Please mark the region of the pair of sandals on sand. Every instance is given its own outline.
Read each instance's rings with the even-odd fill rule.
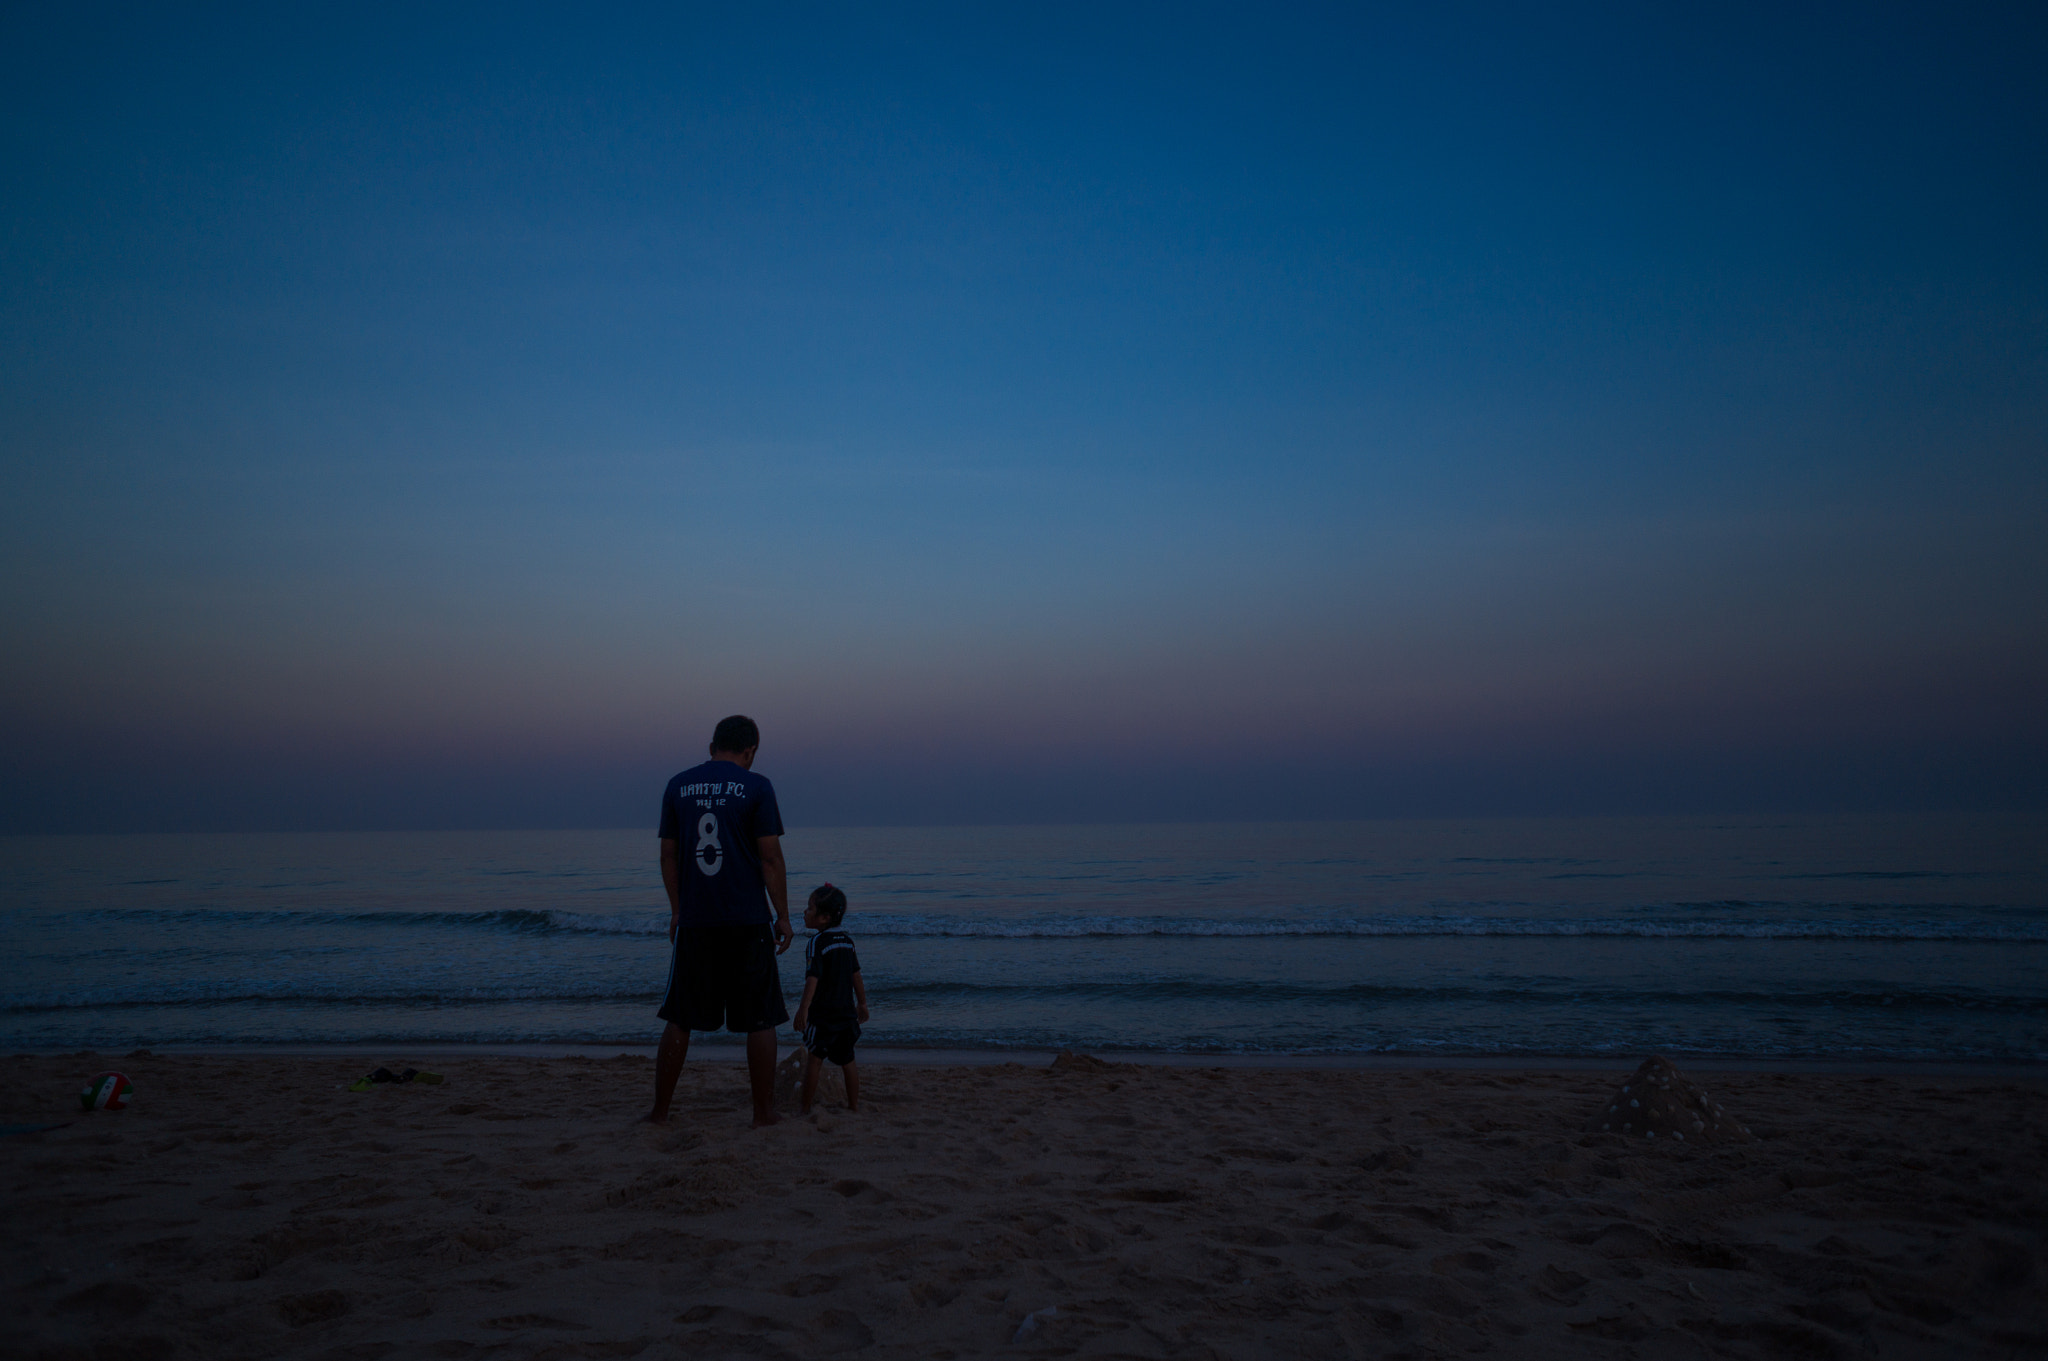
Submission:
[[[347,1090],[354,1092],[363,1092],[378,1084],[418,1082],[428,1084],[441,1084],[444,1080],[442,1075],[409,1068],[395,1074],[387,1068],[380,1067],[351,1084]]]

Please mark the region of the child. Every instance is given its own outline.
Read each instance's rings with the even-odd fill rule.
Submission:
[[[846,894],[828,883],[813,891],[804,912],[804,925],[816,932],[806,947],[806,984],[793,1022],[808,1053],[801,1089],[801,1113],[810,1113],[823,1060],[829,1060],[841,1067],[849,1111],[859,1110],[859,1085],[854,1049],[860,1034],[859,1022],[868,1021],[869,1013],[863,981],[852,939],[840,926],[847,908]]]

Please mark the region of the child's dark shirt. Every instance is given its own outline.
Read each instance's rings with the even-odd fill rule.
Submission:
[[[852,939],[844,929],[833,927],[818,932],[807,944],[805,976],[820,980],[808,1010],[811,1017],[820,1020],[851,1019],[858,1015],[852,980],[860,967]]]

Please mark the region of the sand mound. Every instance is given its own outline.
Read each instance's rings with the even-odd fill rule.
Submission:
[[[1087,1054],[1064,1050],[1053,1059],[1051,1067],[1054,1071],[1074,1073],[1096,1073],[1105,1072],[1119,1066]]]
[[[793,1111],[799,1109],[801,1084],[808,1053],[797,1046],[778,1064],[775,1077],[776,1102],[778,1110]],[[839,1068],[829,1062],[822,1067],[814,1099],[815,1106],[844,1106],[846,1100],[843,1079]]]
[[[1589,1132],[1609,1132],[1648,1138],[1666,1138],[1684,1142],[1723,1143],[1752,1141],[1751,1133],[1728,1115],[1697,1086],[1682,1076],[1668,1058],[1656,1055],[1646,1060],[1584,1127]]]

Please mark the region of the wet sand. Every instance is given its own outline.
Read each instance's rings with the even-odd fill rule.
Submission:
[[[431,1061],[446,1083],[342,1090],[374,1064],[357,1057],[186,1056],[6,1058],[0,1122],[70,1124],[3,1139],[8,1323],[0,1356],[55,1358],[882,1357],[1058,1356],[1195,1357],[2010,1357],[2048,1354],[2048,1086],[2035,1077],[1688,1073],[1758,1138],[1752,1143],[1684,1146],[1581,1132],[1629,1071],[1323,1070],[1048,1064],[965,1067],[863,1065],[865,1110],[749,1130],[743,1072],[727,1062],[690,1065],[669,1127],[638,1125],[652,1086],[646,1058],[458,1057]],[[82,1116],[76,1089],[106,1067],[136,1080],[131,1109]]]

